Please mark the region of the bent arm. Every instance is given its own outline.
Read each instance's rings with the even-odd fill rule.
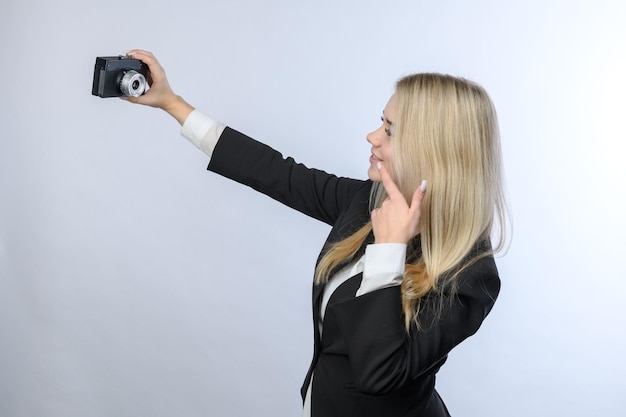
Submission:
[[[459,278],[458,290],[454,295],[447,294],[441,306],[443,310],[441,316],[437,315],[440,298],[431,297],[423,301],[419,317],[422,329],[412,326],[408,334],[405,329],[401,303],[400,288],[396,286],[372,292],[356,298],[329,306],[326,315],[326,320],[335,320],[347,345],[348,354],[358,388],[363,392],[371,394],[385,394],[402,387],[424,374],[435,373],[450,351],[457,345],[476,332],[491,309],[499,292],[500,284],[493,258],[484,258],[467,269]]]

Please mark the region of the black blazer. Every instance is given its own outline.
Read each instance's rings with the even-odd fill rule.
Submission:
[[[331,296],[326,310],[322,336],[318,329],[321,296],[325,286],[313,285],[314,356],[301,391],[303,398],[312,377],[312,417],[348,416],[371,417],[419,416],[430,417],[449,416],[448,411],[435,390],[435,375],[453,347],[476,332],[493,305],[499,292],[500,282],[493,257],[486,257],[466,269],[459,277],[456,292],[445,292],[444,314],[436,323],[433,318],[441,296],[428,297],[423,301],[420,316],[423,329],[412,328],[406,333],[401,305],[400,287],[396,286],[375,291],[359,297],[354,297],[362,278],[360,274],[343,283]],[[208,169],[251,187],[307,215],[329,224],[332,228],[320,257],[329,244],[348,236],[369,221],[369,195],[372,182],[337,177],[318,170],[311,169],[232,129],[226,128],[215,149]]]

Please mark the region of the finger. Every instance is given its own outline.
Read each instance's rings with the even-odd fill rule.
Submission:
[[[416,190],[413,195],[411,203],[410,209],[415,212],[421,208],[421,204],[425,195],[425,194],[427,187],[427,181],[423,180],[421,184]]]
[[[148,66],[150,70],[150,74],[157,77],[161,76],[161,73],[164,73],[164,71],[156,58],[151,52],[140,50],[131,50],[126,52],[127,56],[131,57],[131,58],[140,60]]]
[[[379,162],[377,166],[381,175],[381,179],[384,187],[389,197],[397,197],[398,195],[402,196],[402,194],[384,166]]]
[[[136,56],[140,56],[144,57],[148,59],[155,59],[155,56],[151,52],[139,49],[133,49],[126,52],[127,55],[132,57]]]

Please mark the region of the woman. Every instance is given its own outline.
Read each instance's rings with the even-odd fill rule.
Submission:
[[[492,254],[502,246],[501,240],[493,250],[489,238],[495,222],[503,229],[504,209],[497,124],[494,108],[483,88],[465,80],[437,74],[416,74],[401,79],[384,110],[381,127],[366,136],[372,150],[367,181],[340,178],[304,166],[226,126],[213,122],[172,92],[162,67],[151,53],[135,49],[127,54],[149,65],[152,87],[145,95],[127,100],[163,109],[183,125],[182,134],[211,157],[208,169],[251,187],[295,209],[333,226],[318,260],[313,288],[314,357],[302,389],[305,416],[449,416],[448,411],[434,388],[436,374],[452,348],[477,331],[495,301],[501,285]]]

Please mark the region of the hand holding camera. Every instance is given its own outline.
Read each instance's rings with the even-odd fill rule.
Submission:
[[[97,57],[92,94],[102,97],[120,97],[130,102],[163,109],[171,115],[182,125],[188,116],[194,108],[173,92],[167,79],[165,71],[153,54],[142,50],[131,50],[123,57]],[[142,85],[141,77],[131,71],[141,74],[145,80],[145,86]],[[109,63],[109,67],[103,67],[104,63]]]

